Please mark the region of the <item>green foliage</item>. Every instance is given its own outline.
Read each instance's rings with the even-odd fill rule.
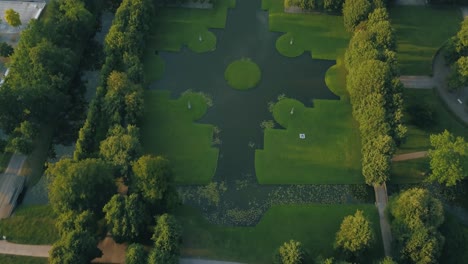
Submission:
[[[130,163],[134,160],[140,155],[141,151],[141,146],[139,140],[139,129],[133,125],[130,125],[125,129],[119,125],[115,125],[117,126],[111,128],[106,139],[100,143],[100,154],[103,159],[107,161],[118,169],[120,175],[128,177],[131,168]]]
[[[128,264],[136,264],[147,263],[147,254],[145,250],[143,245],[139,244],[130,244],[127,249],[125,259],[125,263]]]
[[[11,26],[16,27],[20,26],[22,24],[21,22],[19,13],[15,11],[12,9],[9,9],[5,10],[5,19],[7,23]]]
[[[449,75],[448,84],[448,89],[451,91],[459,91],[463,89],[464,87],[468,86],[468,56],[461,56],[455,63],[452,67],[450,77]]]
[[[5,42],[1,42],[0,45],[0,56],[4,57],[8,57],[13,54],[14,50],[12,46]]]
[[[300,242],[292,240],[288,241],[290,242],[285,242],[284,244],[280,246],[275,256],[274,261],[275,264],[300,264],[304,263],[305,256],[305,252]]]
[[[115,194],[103,208],[103,212],[105,213],[105,218],[107,223],[110,228],[110,231],[114,239],[118,243],[122,243],[126,241],[136,241],[144,232],[149,219],[149,215],[146,210],[143,203],[139,198],[137,194],[132,194],[129,196],[123,196],[119,194]]]
[[[160,264],[175,264],[179,262],[180,247],[182,232],[181,228],[179,224],[173,215],[163,214],[157,218],[157,221],[152,238],[154,242],[154,250],[150,254],[149,263]]]
[[[402,250],[402,258],[411,260],[414,263],[421,264],[425,264],[436,263],[441,251],[443,246],[444,240],[443,236],[438,232],[432,229],[420,228],[412,232],[405,244]]]
[[[342,10],[343,5],[344,1],[342,0],[324,0],[323,4],[326,11],[333,12],[341,12]]]
[[[97,247],[98,240],[94,235],[89,232],[85,231],[76,231],[76,230],[62,236],[60,240],[53,244],[52,248],[49,253],[49,264],[86,264],[91,262],[95,258],[99,257],[103,254]]]
[[[428,156],[430,157],[430,166],[432,172],[428,178],[429,181],[436,181],[447,186],[454,186],[468,175],[468,143],[461,137],[455,137],[449,132],[446,129],[443,133],[436,135],[431,135],[430,138],[431,145],[434,149],[429,150]]]
[[[60,214],[56,222],[56,227],[58,230],[61,237],[65,236],[73,231],[84,232],[88,231],[91,233],[97,233],[97,221],[94,217],[94,214],[88,210],[80,212],[70,210]]]
[[[17,152],[25,154],[30,154],[34,147],[33,143],[35,137],[37,133],[37,130],[31,122],[27,121],[23,121],[18,127],[16,127],[10,136],[10,138],[5,150],[12,153]]]
[[[351,216],[346,216],[341,224],[340,228],[336,235],[335,248],[341,249],[345,252],[350,254],[353,256],[358,256],[368,249],[372,247],[375,239],[375,234],[374,234],[369,221],[365,215],[364,217],[363,211],[357,210],[355,214]]]
[[[55,212],[60,213],[72,210],[80,211],[89,210],[97,215],[101,215],[101,210],[104,205],[116,190],[116,187],[110,166],[101,160],[93,159],[89,159],[78,161],[74,161],[70,159],[63,159],[54,164],[49,164],[49,168],[45,171],[50,180],[49,189],[49,200]]]
[[[397,262],[396,262],[390,257],[385,257],[384,259],[379,262],[379,264],[397,264]]]
[[[345,26],[348,31],[352,31],[362,22],[366,20],[369,14],[372,10],[372,3],[367,0],[345,0],[343,7],[343,17]]]
[[[171,168],[168,160],[160,156],[155,157],[147,155],[138,159],[133,165],[133,169],[134,177],[131,184],[132,190],[137,193],[140,193],[145,201],[150,204],[155,205],[159,203],[169,196],[172,191],[173,177]]]

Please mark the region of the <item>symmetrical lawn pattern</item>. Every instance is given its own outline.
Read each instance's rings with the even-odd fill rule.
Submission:
[[[271,263],[274,251],[283,243],[292,239],[302,242],[304,247],[312,257],[320,255],[330,257],[335,255],[333,248],[334,239],[343,218],[348,215],[354,214],[357,209],[363,210],[370,220],[372,224],[376,237],[374,248],[365,256],[369,259],[376,259],[381,257],[383,253],[379,224],[379,217],[375,205],[312,205],[299,205],[273,206],[263,217],[259,224],[254,227],[226,227],[209,224],[201,215],[194,210],[187,208],[182,208],[178,215],[184,227],[182,254],[188,256],[198,256],[215,259],[223,259],[255,264],[260,263]]]
[[[397,57],[402,75],[428,75],[432,74],[432,60],[436,52],[450,37],[454,36],[459,29],[462,18],[459,7],[446,7],[436,6],[432,7],[426,6],[422,7],[418,6],[394,6],[389,9],[392,24],[396,31],[397,39]]]
[[[251,60],[247,58],[243,58],[235,61],[228,65],[225,72],[225,78],[227,82],[232,88],[240,90],[246,90],[255,87],[259,82],[261,78],[261,70],[257,64]]]
[[[201,95],[197,93],[189,92],[185,94],[177,100],[170,100],[169,92],[159,91],[148,91],[145,95],[146,120],[142,130],[144,146],[145,150],[149,153],[157,155],[161,154],[167,157],[171,161],[175,176],[175,182],[189,184],[207,184],[215,173],[218,155],[218,149],[212,147],[214,126],[210,125],[193,123],[199,119],[206,113],[208,106],[205,98]]]

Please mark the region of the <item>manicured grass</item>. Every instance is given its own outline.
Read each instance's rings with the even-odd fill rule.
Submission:
[[[441,226],[440,230],[445,239],[444,247],[442,251],[441,257],[438,259],[443,260],[443,264],[454,264],[465,263],[468,258],[468,250],[466,250],[468,243],[468,227],[461,224],[455,216],[446,212],[445,216],[446,216],[444,224]]]
[[[194,210],[187,207],[181,208],[177,215],[182,224],[184,232],[183,236],[182,255],[236,261],[247,263],[271,263],[274,252],[281,244],[292,239],[300,241],[311,257],[315,257],[319,254],[323,256],[333,256],[336,252],[332,249],[335,236],[344,217],[355,213],[357,209],[363,210],[372,223],[376,238],[375,248],[366,255],[366,259],[376,259],[382,257],[383,253],[380,230],[378,213],[374,205],[314,205],[296,205],[274,206],[265,214],[259,224],[254,227],[231,227],[219,226],[210,224]]]
[[[436,6],[432,7],[428,6],[421,7],[417,6],[394,6],[389,9],[391,21],[396,31],[397,41],[397,56],[402,75],[428,75],[432,74],[432,59],[436,52],[450,37],[454,36],[459,29],[462,18],[459,7],[446,7]]]
[[[338,64],[332,67],[326,74],[326,82],[330,89],[342,98],[338,101],[326,100],[314,100],[312,108],[307,108],[301,103],[292,99],[283,99],[276,104],[273,111],[274,118],[284,129],[269,129],[265,130],[264,150],[257,150],[255,158],[256,174],[260,183],[265,184],[358,184],[364,182],[361,172],[360,136],[357,124],[352,117],[351,108],[346,95],[344,78],[346,73],[339,59]],[[303,139],[298,138],[300,133],[304,133],[307,138]],[[290,112],[294,108],[293,114]]]
[[[344,29],[342,16],[338,16],[325,14],[291,14],[283,12],[284,6],[284,0],[262,0],[262,8],[269,11],[269,27],[271,31],[282,32],[287,33],[277,39],[276,46],[279,52],[284,55],[290,57],[294,57],[299,55],[306,51],[310,51],[313,58],[335,60],[346,48],[349,42],[350,34]],[[293,45],[289,44],[291,39],[293,39]]]
[[[224,28],[226,20],[228,8],[233,8],[235,5],[235,0],[218,0],[213,9],[199,9],[177,8],[162,8],[154,18],[152,30],[150,34],[150,41],[147,46],[153,50],[178,51],[186,44],[192,51],[200,53],[214,50],[216,46],[216,36],[212,33],[208,31],[208,28]],[[200,43],[199,38],[200,34],[203,40]]]
[[[443,103],[434,90],[426,89],[404,89],[403,93],[406,112],[405,115],[408,131],[406,140],[397,150],[397,154],[410,153],[420,151],[425,151],[431,148],[429,138],[431,134],[442,133],[445,129],[457,136],[463,136],[468,139],[468,127],[459,122],[457,118],[450,112],[446,108]],[[429,158],[419,159],[395,162],[392,165],[391,183],[413,183],[422,182],[426,177],[423,175],[429,171]],[[417,127],[410,122],[411,118],[411,113],[407,111],[410,106],[421,103],[428,104],[435,114],[434,125],[431,127],[423,129]]]
[[[427,150],[430,148],[429,136],[431,134],[442,133],[445,129],[457,136],[463,136],[468,139],[467,137],[468,133],[468,127],[459,122],[457,118],[450,112],[446,108],[443,103],[434,90],[426,89],[404,89],[403,93],[404,95],[404,103],[406,109],[412,105],[422,102],[429,105],[435,113],[435,121],[434,126],[426,129],[422,129],[415,126],[410,123],[411,114],[406,111],[405,115],[407,119],[408,130],[407,139],[400,147],[397,152],[399,154]]]
[[[145,80],[146,83],[151,83],[161,78],[164,72],[165,64],[164,65],[164,60],[153,50],[148,49],[145,53],[145,55],[143,59],[143,65]]]
[[[142,128],[143,144],[146,152],[156,155],[163,155],[169,158],[173,165],[176,182],[186,184],[201,184],[208,183],[211,179],[216,169],[218,154],[218,149],[212,146],[214,128],[212,125],[195,123],[195,121],[201,118],[207,110],[208,106],[204,97],[197,93],[190,92],[175,100],[171,100],[169,92],[165,91],[147,91],[145,95],[145,100],[146,120]]]
[[[429,158],[421,158],[417,159],[402,161],[394,162],[392,163],[390,181],[391,184],[398,184],[417,183],[422,182],[426,178],[425,174],[429,171]]]
[[[27,257],[22,256],[6,255],[0,255],[0,263],[11,264],[46,264],[48,263],[48,259],[47,258]]]
[[[261,71],[258,65],[254,62],[247,58],[245,58],[235,61],[228,65],[225,71],[225,78],[228,84],[233,88],[240,90],[246,90],[254,87],[258,84],[261,79]]]
[[[40,206],[21,206],[16,209],[13,216],[9,218],[0,220],[0,235],[6,236],[8,241],[17,243],[30,244],[51,244],[59,239],[58,232],[55,226],[55,215],[50,205],[42,205]]]

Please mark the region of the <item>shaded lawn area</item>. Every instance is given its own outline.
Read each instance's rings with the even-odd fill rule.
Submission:
[[[5,152],[1,153],[0,151],[0,173],[3,173],[8,166],[10,159],[12,155],[11,153]]]
[[[459,7],[443,7],[439,6],[435,7],[427,6],[391,6],[389,10],[392,24],[396,31],[397,41],[397,57],[402,75],[428,75],[432,74],[432,59],[436,52],[450,37],[454,36],[459,29],[462,18]]]
[[[169,91],[146,91],[145,98],[145,115],[146,119],[142,128],[143,144],[146,153],[166,156],[171,162],[174,169],[175,179],[177,183],[190,184],[204,184],[209,183],[215,172],[217,163],[218,153],[218,149],[212,147],[214,126],[206,124],[200,124],[193,122],[199,119],[206,113],[208,106],[204,97],[198,93],[187,93],[176,100],[171,100]],[[188,109],[189,101],[191,109]]]
[[[10,242],[18,243],[39,245],[42,244],[51,244],[59,239],[58,231],[55,227],[55,215],[50,205],[42,205],[38,206],[21,206],[16,209],[13,216],[9,218],[0,220],[0,234],[5,235]]]
[[[466,250],[468,243],[468,227],[461,224],[455,216],[446,212],[445,217],[445,221],[440,230],[445,239],[444,247],[440,258],[444,263],[448,264],[452,264],[465,263],[468,258],[468,250]]]
[[[345,89],[345,80],[346,72],[340,58],[336,64],[326,72],[326,82],[331,91],[340,96],[341,100],[337,101],[329,100],[313,100],[313,108],[307,108],[301,103],[292,99],[283,99],[276,104],[273,111],[274,118],[284,129],[269,129],[265,130],[264,149],[256,151],[255,162],[257,177],[260,183],[265,184],[359,184],[364,182],[361,172],[361,166],[360,137],[357,122],[353,119],[347,93]],[[305,133],[306,139],[299,139],[299,133]],[[293,114],[290,113],[294,107]]]
[[[428,150],[430,146],[429,138],[430,134],[435,134],[443,132],[446,129],[456,136],[464,136],[467,140],[468,131],[468,127],[461,123],[445,106],[437,94],[435,90],[429,89],[404,89],[403,91],[405,110],[406,108],[405,117],[407,119],[408,131],[406,141],[401,145],[397,151],[397,154],[409,153],[412,152]],[[426,129],[422,129],[415,126],[411,123],[411,118],[418,118],[416,117],[412,117],[407,108],[421,102],[428,104],[435,114],[434,125]]]
[[[208,31],[208,28],[224,28],[225,26],[228,8],[235,8],[235,0],[218,0],[213,9],[200,9],[178,8],[161,8],[156,16],[154,16],[153,25],[150,33],[149,42],[147,46],[154,50],[175,51],[179,51],[186,44],[193,52],[205,52],[215,49],[216,45],[216,36],[212,33]],[[202,41],[199,40],[200,34],[202,37]]]
[[[5,255],[1,255],[0,253],[0,263],[17,264],[46,264],[48,263],[48,259],[47,258],[27,257],[23,256]]]
[[[405,115],[408,131],[406,140],[397,150],[396,154],[411,153],[411,152],[424,151],[430,149],[430,143],[429,138],[431,134],[442,133],[445,129],[457,136],[463,136],[467,139],[468,131],[468,127],[463,125],[445,106],[434,90],[430,89],[403,89],[405,111]],[[421,182],[426,178],[423,173],[427,173],[429,169],[429,159],[426,158],[412,160],[402,161],[392,163],[392,169],[390,182],[395,184],[406,183],[414,183]],[[408,111],[408,107],[421,103],[428,104],[434,113],[434,126],[427,128],[419,128],[411,123],[411,119],[417,118]]]
[[[279,52],[284,55],[290,57],[294,57],[299,55],[306,51],[310,51],[313,58],[335,60],[347,47],[351,35],[344,28],[342,16],[331,15],[327,14],[292,14],[283,12],[284,4],[284,0],[262,0],[262,9],[269,10],[269,30],[277,32],[285,32],[285,35],[278,38],[276,45]],[[292,46],[290,40],[293,40]]]
[[[383,257],[383,250],[377,208],[373,205],[313,205],[293,205],[273,206],[263,217],[259,224],[254,227],[228,227],[209,224],[196,210],[186,207],[180,209],[177,214],[181,222],[184,230],[183,236],[182,255],[236,261],[247,263],[271,263],[274,252],[281,244],[292,239],[300,241],[311,257],[315,258],[318,254],[329,257],[334,255],[333,244],[336,234],[344,217],[355,213],[357,209],[363,210],[371,222],[375,233],[376,243],[370,254],[366,254],[366,259],[375,259]]]

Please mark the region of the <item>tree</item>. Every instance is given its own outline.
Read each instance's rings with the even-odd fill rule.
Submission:
[[[24,121],[17,127],[16,127],[10,137],[8,145],[6,146],[6,150],[13,153],[16,152],[22,153],[28,155],[33,149],[33,140],[37,133],[36,129],[32,123],[28,121]]]
[[[132,194],[129,196],[123,196],[116,193],[104,207],[103,210],[107,224],[109,225],[111,234],[113,235],[114,240],[118,243],[122,243],[128,241],[134,241],[143,234],[149,217],[146,213],[145,209],[137,194]]]
[[[341,12],[344,0],[324,0],[323,5],[324,3],[324,8],[326,11],[333,12]]]
[[[427,179],[430,181],[436,181],[447,186],[453,186],[466,177],[468,172],[468,143],[461,137],[455,137],[446,130],[442,133],[437,135],[431,135],[430,138],[431,145],[434,149],[429,150],[430,166],[432,172]]]
[[[58,217],[55,225],[59,233],[62,237],[74,231],[96,233],[98,228],[96,218],[95,220],[94,215],[91,211],[87,210],[82,212],[72,211],[68,211],[60,214]]]
[[[461,56],[455,63],[452,68],[452,70],[448,80],[448,86],[449,90],[454,91],[458,91],[462,89],[467,86],[468,86],[468,56]]]
[[[175,264],[179,262],[180,247],[181,237],[181,228],[173,215],[164,214],[158,217],[154,232],[152,239],[154,242],[154,250],[150,254],[149,263],[154,264]]]
[[[380,261],[379,264],[398,264],[390,257],[386,257]]]
[[[172,172],[169,163],[169,161],[164,158],[159,156],[155,157],[147,155],[137,160],[133,165],[133,169],[134,177],[132,185],[131,185],[136,192],[141,193],[142,197],[150,204],[156,204],[164,199],[165,197],[171,189],[173,180]]]
[[[354,215],[346,216],[341,224],[340,229],[336,234],[335,247],[341,249],[355,257],[359,256],[363,252],[367,249],[371,247],[374,241],[374,234],[370,223],[368,219],[364,216],[363,211],[357,210]]]
[[[144,248],[141,244],[133,244],[129,245],[126,252],[125,263],[128,264],[136,264],[147,263],[147,255]]]
[[[444,222],[444,210],[441,202],[425,189],[417,188],[413,188],[403,192],[391,199],[389,206],[390,213],[395,217],[394,224],[402,226],[404,228],[397,228],[404,233],[408,230],[415,230],[421,227],[438,227]]]
[[[414,263],[419,264],[426,264],[437,263],[437,260],[440,255],[444,243],[444,239],[442,235],[438,232],[433,229],[420,228],[411,233],[409,238],[404,245],[402,250],[403,258],[410,260]]]
[[[51,181],[49,187],[49,196],[50,202],[55,212],[59,213],[71,210],[80,211],[89,210],[98,215],[102,214],[102,208],[104,205],[116,191],[116,187],[112,173],[111,167],[102,160],[94,159],[89,159],[78,161],[74,161],[70,159],[62,159],[54,164],[49,164],[49,168],[45,172]]]
[[[141,152],[141,146],[139,140],[139,130],[136,126],[130,125],[125,129],[118,124],[109,130],[109,133],[107,138],[101,142],[100,147],[100,154],[102,158],[108,161],[118,169],[120,174],[125,177],[128,177],[130,171],[131,165],[130,167],[131,162],[139,156]]]
[[[367,19],[369,14],[372,10],[372,4],[367,0],[346,0],[343,5],[343,14],[344,24],[346,29],[351,32],[363,21]]]
[[[14,50],[12,46],[5,42],[1,42],[0,45],[0,56],[4,57],[8,57],[13,54]]]
[[[277,264],[300,264],[304,263],[305,255],[305,253],[300,242],[292,240],[288,241],[290,242],[286,242],[278,248],[278,250],[275,256],[274,263]]]
[[[75,230],[62,236],[60,240],[53,244],[52,248],[49,253],[49,264],[87,264],[91,262],[94,258],[101,257],[102,253],[97,247],[98,239],[90,233],[85,231],[77,231]]]
[[[20,19],[20,14],[12,9],[7,9],[5,12],[5,19],[7,23],[11,26],[16,27],[20,26],[22,23]]]

